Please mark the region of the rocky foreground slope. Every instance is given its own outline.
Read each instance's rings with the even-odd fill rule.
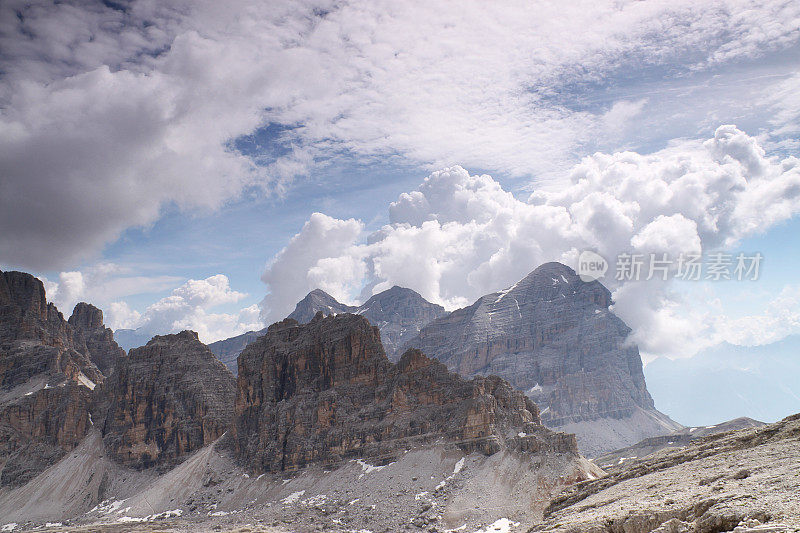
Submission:
[[[582,453],[593,455],[630,445],[646,437],[672,432],[682,427],[657,411],[647,390],[638,349],[626,341],[630,330],[609,308],[612,303],[610,293],[600,282],[583,282],[571,268],[559,263],[546,263],[508,289],[484,296],[468,307],[457,310],[428,324],[405,346],[417,348],[443,362],[451,369],[465,376],[498,375],[525,392],[541,409],[541,416],[546,425],[577,434]]]
[[[661,533],[707,533],[729,531],[740,533],[793,532],[800,531],[800,413],[775,424],[713,435],[699,439],[680,449],[665,449],[641,460],[626,461],[609,470],[606,477],[581,483],[566,490],[549,505],[544,522],[530,531],[609,533],[615,532],[644,533],[655,531]]]
[[[31,275],[19,272],[0,272],[0,485],[19,485],[29,480],[81,442],[92,425],[90,411],[95,387],[103,382],[104,376],[93,362],[92,356],[110,362],[120,355],[117,346],[110,340],[107,354],[98,347],[103,343],[92,336],[90,351],[84,334],[67,322],[53,305],[47,303],[43,283]],[[92,322],[97,329],[102,328],[102,323]]]

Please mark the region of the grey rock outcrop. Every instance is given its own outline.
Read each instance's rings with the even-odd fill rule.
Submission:
[[[68,321],[75,334],[86,346],[88,354],[91,360],[106,377],[110,375],[119,359],[125,357],[125,351],[115,342],[112,330],[105,327],[103,320],[103,311],[94,306],[84,302],[80,302],[75,307]]]
[[[103,387],[108,404],[102,431],[105,444],[111,455],[119,462],[138,469],[154,466],[173,466],[192,452],[219,438],[228,428],[232,419],[235,388],[234,377],[199,340],[195,332],[184,331],[179,334],[156,336],[143,347],[132,349],[127,357],[119,361],[115,372]]]
[[[422,327],[447,313],[442,306],[427,301],[419,294],[411,289],[394,286],[373,296],[360,306],[349,306],[338,302],[330,295],[319,289],[314,290],[298,303],[295,310],[288,317],[300,323],[308,323],[320,311],[325,317],[332,314],[347,313],[362,315],[379,328],[384,349],[390,360],[398,361],[404,344],[418,334]]]
[[[416,292],[410,289],[394,286],[389,289],[373,296],[357,309],[357,313],[362,315],[379,328],[383,344],[388,356],[392,360],[398,360],[402,352],[402,348],[410,339],[414,338],[425,325],[446,314],[445,310],[442,306],[429,302]]]
[[[456,444],[465,451],[478,451],[488,454],[504,449],[516,449],[533,453],[568,453],[577,456],[577,445],[572,435],[552,433],[541,425],[536,406],[524,395],[496,376],[467,381],[417,350],[408,350],[395,365],[386,358],[378,329],[361,316],[349,314],[325,317],[320,311],[306,326],[290,318],[271,326],[266,334],[247,347],[240,356],[234,429],[235,448],[239,459],[256,473],[296,470],[308,464],[335,464],[351,458],[387,461],[413,446],[428,444],[440,439]]]
[[[335,298],[319,288],[310,292],[296,305],[295,309],[288,317],[302,324],[310,322],[317,313],[321,312],[326,316],[333,314],[348,313],[357,313],[358,307],[339,303]]]
[[[645,384],[640,355],[636,346],[626,342],[630,329],[610,311],[611,293],[599,282],[584,283],[571,268],[559,263],[546,263],[509,289],[484,296],[470,306],[453,312],[430,323],[421,330],[418,336],[406,343],[405,348],[418,348],[442,361],[451,369],[465,376],[499,375],[524,392],[542,409],[542,419],[549,427],[565,427],[582,437],[579,425],[599,420],[625,420],[629,428],[611,427],[609,443],[593,442],[583,453],[596,453],[621,447],[653,434],[664,433],[681,427],[656,411]],[[606,428],[592,428],[588,433],[601,434]],[[641,425],[649,426],[644,435],[637,432]],[[630,436],[620,434],[631,430]]]

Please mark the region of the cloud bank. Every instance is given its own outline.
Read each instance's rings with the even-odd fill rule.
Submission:
[[[258,305],[253,305],[242,309],[234,313],[215,313],[210,311],[215,307],[238,302],[248,295],[230,289],[228,276],[218,274],[201,280],[191,279],[176,289],[168,296],[147,307],[143,313],[132,311],[124,303],[118,302],[111,305],[111,310],[117,320],[127,325],[129,329],[135,329],[136,336],[146,339],[158,334],[173,333],[188,329],[197,332],[201,341],[207,344],[225,338],[261,328]]]
[[[317,165],[349,157],[364,163],[389,158],[431,169],[459,163],[519,177],[551,172],[575,162],[575,156],[604,139],[619,143],[632,122],[661,108],[646,98],[620,98],[592,107],[585,89],[635,70],[659,70],[685,75],[787,49],[799,40],[800,4],[777,1],[581,2],[552,6],[520,1],[493,3],[466,1],[348,3],[330,0],[278,1],[266,3],[197,1],[61,2],[9,0],[0,5],[0,199],[0,255],[6,263],[33,270],[70,269],[118,237],[127,227],[151,225],[168,205],[188,211],[216,209],[252,188],[278,195]],[[765,104],[779,111],[783,132],[795,122],[790,81]],[[234,140],[269,127],[274,131],[267,150],[242,153]],[[592,204],[597,210],[615,206]]]
[[[534,191],[525,201],[517,198],[488,175],[472,175],[458,165],[431,173],[417,190],[402,194],[389,208],[391,223],[368,236],[358,220],[338,220],[316,212],[292,240],[268,265],[262,277],[270,292],[261,304],[265,323],[285,317],[308,290],[320,287],[346,302],[353,302],[397,284],[419,291],[425,298],[451,309],[467,305],[480,296],[512,284],[540,264],[554,259],[575,266],[578,253],[589,248],[612,260],[621,252],[680,254],[729,249],[745,237],[762,232],[800,212],[800,159],[768,157],[756,139],[731,125],[723,125],[707,141],[680,141],[650,155],[632,152],[594,153],[570,170],[568,187]],[[620,282],[607,278],[603,281],[614,291],[615,310],[634,330],[633,338],[646,353],[690,355],[709,326],[678,313],[679,297],[672,293],[670,282]]]

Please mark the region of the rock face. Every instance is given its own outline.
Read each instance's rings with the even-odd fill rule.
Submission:
[[[76,305],[71,316],[68,321],[76,336],[80,336],[86,347],[91,360],[106,377],[110,375],[119,359],[125,357],[125,351],[115,342],[112,330],[104,326],[103,319],[103,311],[90,304],[83,302]]]
[[[391,361],[397,361],[401,354],[400,350],[405,343],[419,333],[420,329],[433,320],[446,314],[443,307],[429,302],[413,290],[396,286],[373,296],[361,306],[351,306],[340,303],[330,295],[319,289],[313,290],[297,304],[295,309],[288,317],[300,323],[308,323],[320,311],[326,316],[333,314],[349,313],[362,315],[379,328],[384,348]],[[209,347],[234,374],[238,371],[236,359],[246,346],[267,332],[266,328],[259,331],[247,333],[210,344]]]
[[[28,480],[76,446],[85,435],[91,425],[89,412],[95,386],[103,382],[104,376],[92,362],[82,336],[77,334],[53,305],[47,303],[43,284],[33,276],[19,272],[0,272],[0,470],[0,485],[18,485]]]
[[[480,378],[469,381],[449,372],[443,364],[428,358],[417,350],[408,350],[395,365],[385,355],[378,329],[361,316],[349,314],[325,317],[320,311],[306,326],[290,318],[269,327],[267,334],[248,346],[240,355],[234,425],[234,439],[237,457],[255,473],[295,470],[312,463],[334,464],[350,458],[367,458],[384,463],[412,446],[427,444],[440,439],[456,443],[465,451],[479,451],[490,454],[502,449],[517,449],[533,452],[560,452],[578,455],[574,436],[553,433],[541,426],[536,405],[498,377]]]
[[[419,333],[422,327],[447,313],[442,306],[429,302],[416,292],[410,289],[395,286],[387,290],[373,296],[357,309],[357,313],[362,315],[379,328],[384,347],[391,360],[399,359],[403,345]]]
[[[417,337],[406,343],[405,348],[418,348],[442,361],[451,369],[465,376],[498,375],[525,392],[542,410],[542,420],[550,427],[570,426],[572,432],[582,433],[575,425],[599,420],[629,420],[631,428],[594,428],[590,433],[608,433],[610,440],[607,444],[594,442],[584,453],[595,453],[631,444],[647,436],[681,427],[656,411],[645,384],[640,355],[636,347],[625,342],[630,329],[610,311],[611,294],[600,282],[583,283],[571,268],[559,263],[546,263],[509,289],[482,297],[472,305],[435,320],[423,328]],[[636,427],[647,426],[653,433],[638,434]],[[630,436],[617,434],[632,431]]]
[[[232,418],[235,389],[234,377],[199,340],[195,332],[185,331],[178,334],[155,337],[143,347],[132,349],[127,357],[119,361],[116,371],[104,386],[108,401],[107,413],[103,427],[103,439],[111,455],[119,462],[138,469],[154,466],[172,466],[192,452],[215,440],[223,434],[229,426]]]

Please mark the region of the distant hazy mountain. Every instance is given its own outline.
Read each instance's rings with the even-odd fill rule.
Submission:
[[[647,457],[666,448],[676,448],[688,446],[694,441],[708,436],[737,430],[764,427],[766,423],[745,417],[718,423],[710,426],[686,427],[670,434],[647,438],[633,445],[610,453],[594,459],[595,463],[605,469],[616,466],[628,461]]]
[[[650,392],[662,410],[681,423],[696,426],[712,424],[718,421],[744,416],[772,423],[800,410],[800,336],[794,335],[776,343],[752,347],[735,346],[725,343],[701,352],[690,358],[673,360],[659,358],[645,366],[645,374]]]
[[[372,297],[361,306],[351,306],[338,302],[334,297],[319,289],[313,290],[297,304],[295,310],[288,316],[302,324],[310,322],[317,312],[322,312],[324,316],[346,313],[363,315],[372,324],[380,329],[382,343],[389,359],[396,361],[401,354],[397,352],[406,342],[417,334],[423,326],[446,313],[443,307],[429,302],[416,292],[410,289],[395,286]],[[237,357],[247,345],[266,333],[266,328],[260,331],[247,333],[210,344],[209,347],[233,373],[237,373]]]
[[[644,438],[677,430],[681,427],[656,410],[645,384],[640,355],[637,348],[625,342],[631,329],[609,310],[612,295],[601,283],[582,281],[571,268],[559,263],[546,263],[510,288],[484,296],[468,307],[457,310],[428,324],[405,346],[417,348],[447,364],[449,368],[466,376],[495,374],[507,380],[534,400],[542,410],[542,420],[549,426],[577,434],[582,453],[594,455],[633,444]]]
[[[234,375],[237,375],[237,358],[247,345],[266,333],[267,328],[257,331],[250,331],[240,335],[209,344],[208,347],[217,357]]]
[[[137,329],[118,329],[114,331],[114,339],[120,347],[127,351],[134,348],[146,345],[149,340],[154,336]]]

